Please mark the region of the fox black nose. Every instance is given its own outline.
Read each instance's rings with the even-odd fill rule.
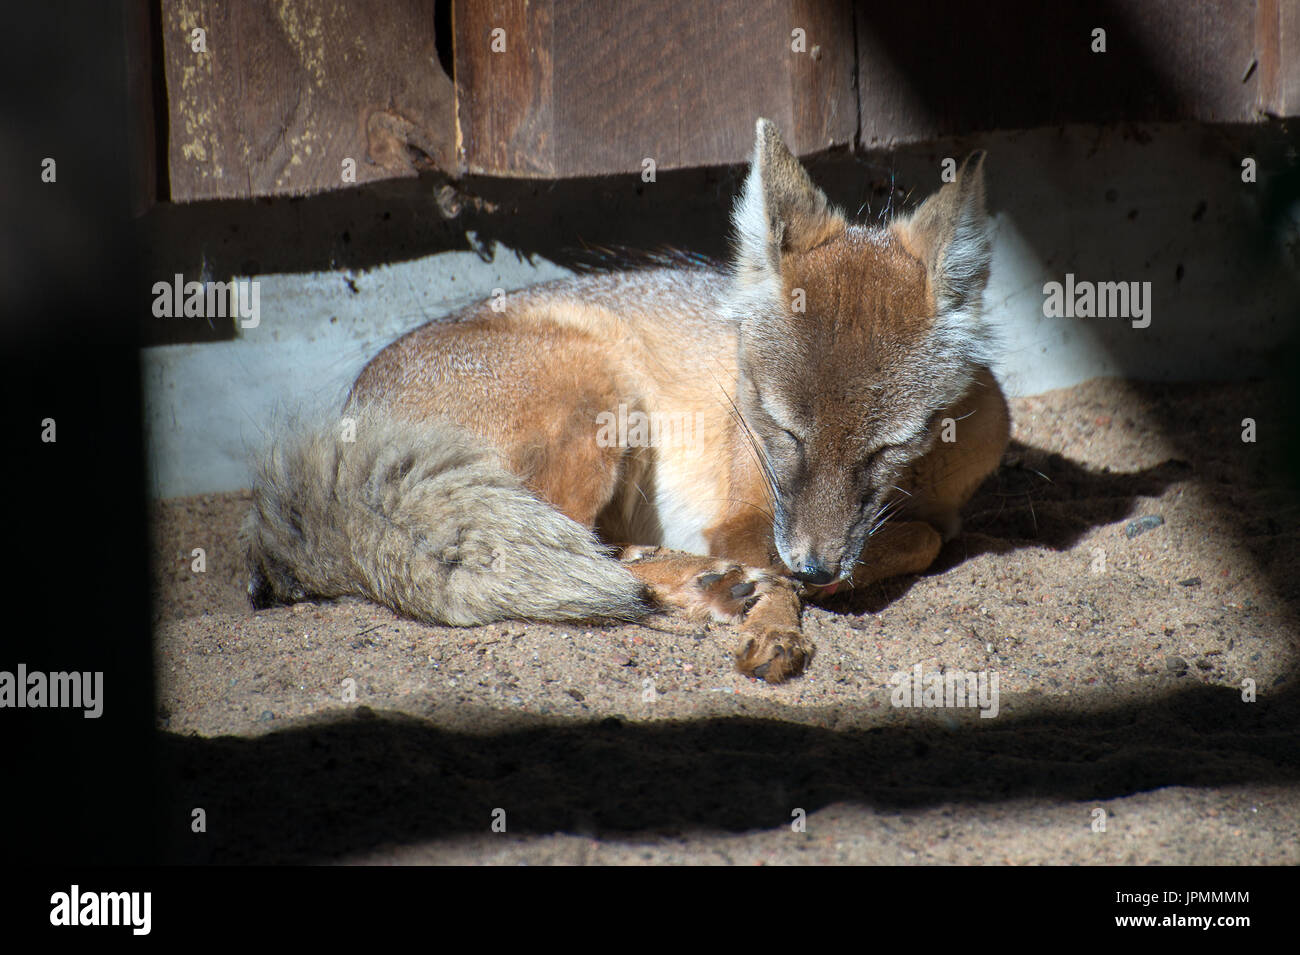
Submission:
[[[836,574],[815,557],[809,557],[803,561],[800,568],[792,573],[795,578],[805,583],[816,586],[822,586],[830,583],[835,579]]]

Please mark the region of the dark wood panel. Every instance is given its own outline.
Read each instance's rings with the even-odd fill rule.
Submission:
[[[454,90],[437,59],[433,0],[386,0],[376,3],[349,3],[344,0],[162,0],[162,31],[168,99],[170,189],[173,201],[311,193],[343,186],[343,159],[355,159],[357,183],[413,175],[422,168],[454,168]],[[198,26],[206,30],[206,54],[191,51],[191,31]]]
[[[780,124],[798,153],[852,141],[856,126],[851,9],[845,1],[719,0],[706,4],[677,0],[633,3],[536,1],[525,6],[513,0],[458,0],[455,7],[458,108],[462,165],[473,174],[562,177],[640,171],[647,157],[660,169],[739,162],[752,148],[754,120],[765,115]],[[492,30],[505,29],[505,52],[491,50]],[[802,52],[792,50],[793,30],[804,30]]]
[[[741,162],[749,155],[755,117],[773,118],[800,155],[856,140],[870,148],[988,130],[1057,124],[1171,120],[1243,122],[1300,111],[1300,0],[1097,0],[1073,5],[1007,0],[990,5],[951,0],[717,0],[340,0],[158,0],[166,87],[166,177],[173,200],[304,194],[343,187],[342,159],[356,160],[356,183],[413,175],[422,170],[540,178],[639,173],[646,158],[662,170]],[[453,33],[455,85],[440,65],[435,24],[450,8]],[[148,203],[148,146],[141,155],[137,209]],[[131,81],[139,103],[147,65],[133,63]],[[190,30],[206,29],[207,52],[192,52]],[[1106,29],[1107,52],[1090,51],[1095,27]],[[492,51],[494,29],[504,29],[505,50]],[[803,50],[791,49],[794,30],[803,31]],[[137,15],[131,30],[143,37],[143,20]]]
[[[999,128],[1025,128],[1062,123],[1185,120],[1232,122],[1254,120],[1259,96],[1260,70],[1248,71],[1255,57],[1256,4],[1250,0],[1107,0],[1083,4],[1006,0],[993,4],[924,0],[904,4],[863,0],[856,4],[862,143],[871,147]],[[1094,53],[1091,48],[1093,28],[1106,30],[1106,53]]]

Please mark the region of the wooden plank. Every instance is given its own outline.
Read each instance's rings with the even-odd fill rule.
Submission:
[[[1300,0],[1259,0],[1256,24],[1256,49],[1259,75],[1257,109],[1262,115],[1282,117],[1300,115]]]
[[[589,0],[453,0],[455,85],[438,64],[434,0],[159,0],[167,99],[167,181],[174,201],[302,194],[343,187],[342,160],[355,159],[357,183],[412,175],[427,169],[518,177],[563,177],[638,173],[648,158],[661,170],[744,161],[751,147],[753,120],[761,114],[775,120],[800,155],[857,140],[871,148],[997,128],[1026,128],[1058,123],[1178,120],[1237,122],[1300,110],[1300,0],[1116,0],[1107,4],[1045,4],[1037,0],[1002,0],[992,25],[988,7],[963,0],[860,0]],[[1107,53],[1090,51],[1093,28],[1107,30]],[[191,30],[205,28],[207,51],[191,50]],[[138,95],[145,67],[136,63],[131,81]],[[504,30],[504,50],[492,50],[495,29]],[[802,50],[792,49],[795,30],[802,31]],[[140,195],[148,193],[143,161]]]
[[[553,134],[552,7],[550,2],[521,3],[516,0],[480,0],[454,5],[458,164],[470,173],[533,176],[552,176],[556,169]]]
[[[906,4],[867,2],[856,6],[862,144],[876,147],[998,128],[1025,128],[1066,123],[1184,120],[1236,122],[1254,119],[1260,71],[1246,75],[1255,51],[1255,3],[1238,0],[1119,0],[1106,4],[1053,4],[1032,0],[1005,0],[994,7],[947,0],[916,0]],[[1092,30],[1099,27],[1106,31],[1106,53],[1091,52]],[[990,24],[990,10],[996,10],[997,25]]]
[[[797,24],[806,30],[808,54],[792,56],[791,86],[793,97],[790,119],[796,151],[802,153],[854,141],[858,124],[858,98],[855,82],[857,50],[853,42],[854,18],[851,4],[818,0],[794,0],[792,15],[787,24],[793,30]],[[791,38],[788,30],[785,37],[788,48]]]
[[[1300,0],[1280,0],[1279,39],[1279,67],[1278,84],[1274,97],[1274,111],[1276,115],[1289,117],[1300,115]]]
[[[433,0],[245,0],[162,0],[162,29],[168,98],[170,191],[173,201],[303,194],[345,186],[343,160],[354,159],[356,183],[413,175],[425,168],[454,169],[454,90],[437,60]],[[192,30],[205,30],[206,53],[192,50]]]
[[[457,0],[455,7],[457,93],[461,165],[470,172],[489,175],[561,177],[640,172],[645,158],[653,159],[657,170],[743,161],[752,149],[754,120],[765,115],[781,125],[795,151],[802,153],[852,141],[856,128],[856,97],[853,90],[852,14],[847,0],[782,2],[778,0],[717,0],[706,5],[682,0],[570,3],[549,0]],[[505,50],[492,51],[493,31],[504,29]],[[792,50],[793,30],[803,30],[802,51]]]

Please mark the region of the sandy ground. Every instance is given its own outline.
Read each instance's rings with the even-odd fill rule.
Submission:
[[[1284,420],[1265,386],[1153,386],[1098,380],[1014,403],[1015,439],[1006,459],[968,508],[965,529],[926,576],[893,581],[804,617],[819,650],[806,676],[778,688],[743,678],[730,665],[735,631],[661,615],[641,625],[569,627],[510,622],[475,629],[424,627],[360,600],[250,611],[235,533],[249,498],[237,494],[159,501],[154,529],[159,722],[172,795],[207,812],[206,834],[177,820],[170,857],[179,862],[544,863],[1300,863],[1300,694],[1296,606],[1300,535],[1295,497],[1275,473]],[[976,708],[896,708],[891,676],[920,664],[925,675],[945,669],[998,674],[999,715],[981,719]],[[1260,440],[1242,442],[1242,418],[1256,418]],[[192,552],[204,548],[207,569],[194,572]],[[1244,680],[1254,681],[1255,702],[1243,701]]]

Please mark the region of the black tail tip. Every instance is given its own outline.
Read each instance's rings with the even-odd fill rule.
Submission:
[[[258,567],[251,572],[247,590],[251,606],[256,610],[261,610],[274,606],[277,602],[274,590],[270,582]]]

